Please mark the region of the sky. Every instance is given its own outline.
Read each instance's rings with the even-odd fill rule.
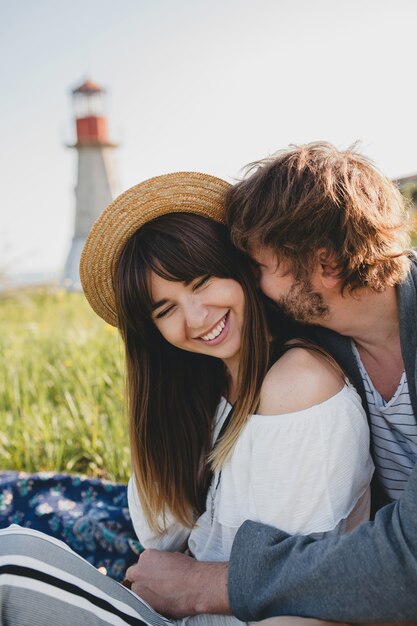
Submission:
[[[76,171],[76,151],[65,146],[74,142],[74,116],[71,90],[88,77],[107,89],[107,112],[111,139],[120,145],[115,152],[120,192],[144,179],[170,171],[195,170],[214,174],[232,182],[242,175],[242,166],[294,143],[327,140],[342,149],[359,140],[362,152],[373,159],[383,172],[394,178],[417,172],[417,47],[416,43],[417,1],[407,0],[0,0],[0,274],[27,272],[61,272],[70,247],[74,224]]]

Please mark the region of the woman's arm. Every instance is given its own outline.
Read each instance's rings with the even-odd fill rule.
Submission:
[[[137,536],[142,546],[147,549],[150,548],[167,551],[183,551],[190,533],[190,529],[183,526],[173,518],[171,514],[167,513],[166,526],[166,531],[162,534],[157,534],[149,525],[145,517],[133,477],[129,480],[128,489],[128,503],[131,519]]]

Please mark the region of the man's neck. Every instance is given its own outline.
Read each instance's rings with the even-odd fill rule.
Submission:
[[[379,348],[388,344],[397,343],[399,339],[399,323],[396,288],[390,287],[383,292],[379,293],[366,289],[359,290],[352,293],[346,293],[344,297],[339,294],[330,301],[330,314],[320,325],[352,338],[357,345]]]
[[[386,400],[390,399],[398,386],[404,367],[401,350],[396,288],[391,287],[381,293],[366,290],[341,297],[335,297],[331,303],[329,316],[322,325],[344,335],[352,338],[359,352],[363,364],[374,385]]]

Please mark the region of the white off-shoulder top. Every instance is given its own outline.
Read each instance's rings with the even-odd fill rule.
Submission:
[[[207,508],[191,531],[169,517],[165,534],[156,535],[149,527],[144,517],[134,481],[129,480],[128,491],[129,510],[137,536],[144,547],[173,551],[182,550],[186,542],[197,560],[222,561],[228,560],[237,529],[247,519],[275,526],[291,534],[340,534],[349,530],[369,517],[369,485],[374,469],[369,450],[369,429],[359,396],[350,384],[346,383],[338,393],[322,403],[300,411],[278,415],[253,415],[244,427],[231,457],[214,477],[207,498]],[[216,413],[215,441],[231,406],[222,398]]]

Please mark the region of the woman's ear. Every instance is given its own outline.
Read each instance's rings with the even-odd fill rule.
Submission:
[[[340,270],[336,260],[336,255],[325,248],[320,248],[317,252],[317,256],[318,264],[317,262],[318,275],[324,287],[328,289],[332,289],[336,287],[340,284]]]

